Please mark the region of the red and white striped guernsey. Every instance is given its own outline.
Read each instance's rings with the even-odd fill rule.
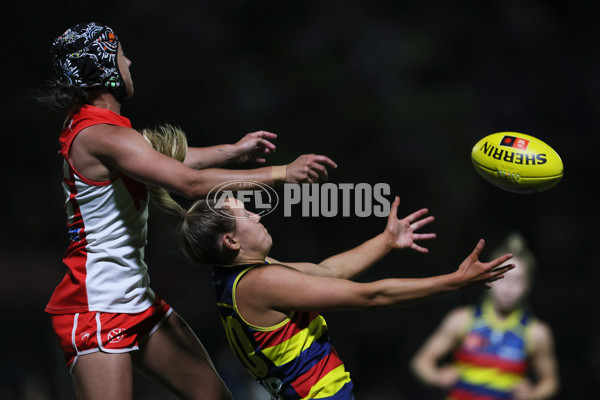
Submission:
[[[66,201],[67,225],[70,241],[63,260],[68,269],[63,279],[56,288],[46,308],[46,312],[53,314],[62,314],[92,311],[134,313],[143,311],[151,305],[155,297],[149,285],[150,281],[144,259],[144,248],[146,244],[148,208],[148,195],[145,185],[121,174],[109,181],[97,182],[87,179],[77,172],[69,160],[69,154],[73,140],[85,128],[99,124],[107,124],[132,128],[130,120],[106,109],[85,105],[67,123],[59,138],[60,154],[64,157],[63,170],[63,185]]]

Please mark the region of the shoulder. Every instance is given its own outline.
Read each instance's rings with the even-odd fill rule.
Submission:
[[[132,128],[108,124],[97,124],[83,129],[78,136],[78,145],[90,146],[90,150],[101,153],[108,150],[109,151],[116,149],[123,149],[130,144],[139,148],[141,144],[149,146],[141,134],[136,130]]]
[[[553,336],[551,328],[544,322],[537,319],[532,319],[531,324],[529,328],[529,338],[532,344],[534,349],[541,346],[553,346]]]
[[[473,307],[469,306],[462,306],[464,307],[459,307],[452,310],[445,316],[441,324],[441,329],[448,333],[452,333],[454,336],[458,337],[466,335],[473,318]]]
[[[474,312],[472,306],[461,306],[463,307],[458,307],[452,310],[446,315],[445,320],[449,323],[457,325],[461,325],[469,323],[472,319]]]
[[[287,266],[276,262],[271,262],[267,264],[250,267],[245,271],[244,276],[247,277],[253,277],[250,279],[255,279],[266,280],[264,279],[272,280],[276,279],[282,275],[286,276],[289,274],[297,273],[300,272],[292,268]]]

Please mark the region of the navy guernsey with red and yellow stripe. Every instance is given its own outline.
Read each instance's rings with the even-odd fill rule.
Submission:
[[[527,359],[528,348],[527,341],[527,330],[531,323],[531,319],[529,315],[521,310],[517,310],[504,320],[499,320],[496,316],[491,302],[487,301],[480,305],[474,307],[472,323],[461,346],[454,355],[455,366],[460,372],[459,380],[448,396],[448,400],[508,400],[513,398],[512,391],[521,381],[524,377],[528,368]]]
[[[352,399],[353,384],[329,337],[326,322],[318,312],[294,312],[279,324],[269,327],[259,327],[249,324],[240,316],[235,299],[236,286],[245,273],[264,264],[253,264],[238,266],[217,266],[213,267],[212,283],[216,291],[219,311],[229,344],[239,359],[260,384],[267,389],[274,399],[296,400],[301,399],[317,399],[348,400]]]

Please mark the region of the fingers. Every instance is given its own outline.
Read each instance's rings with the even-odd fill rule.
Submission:
[[[427,253],[430,251],[427,248],[420,246],[415,243],[413,243],[411,247],[412,249],[417,251],[421,253]]]
[[[434,221],[436,219],[432,216],[430,216],[423,219],[419,220],[414,223],[411,224],[411,228],[414,232],[415,231],[424,226]]]
[[[261,151],[265,153],[267,153],[275,151],[276,147],[274,144],[269,141],[265,139],[260,138],[258,139],[257,139],[255,151]]]
[[[471,254],[471,257],[473,257],[478,260],[481,253],[485,246],[485,241],[484,239],[480,239],[475,248]]]
[[[326,167],[321,164],[317,163],[312,163],[309,165],[311,176],[316,174],[317,175],[312,177],[317,181],[320,177],[323,181],[328,179],[328,173]]]
[[[320,180],[328,180],[328,167],[337,168],[337,164],[328,157],[326,156],[310,154],[312,155],[302,155],[289,166],[296,171],[295,181],[300,182],[305,182],[314,183]]]
[[[390,213],[388,219],[397,217],[397,211],[400,203],[400,199],[399,196],[396,196],[392,204],[391,203]]]
[[[437,237],[435,233],[419,234],[414,234],[413,232],[413,240],[425,240],[434,239]]]
[[[491,267],[491,269],[495,269],[498,266],[502,264],[513,257],[514,256],[510,253],[507,253],[502,256],[495,259],[488,263]]]
[[[489,273],[491,277],[496,277],[501,275],[505,273],[514,268],[515,268],[515,264],[508,264],[502,266],[493,268],[489,270]]]
[[[261,138],[275,139],[277,138],[277,134],[265,131],[256,131],[258,132],[253,132],[248,135],[251,135],[252,137]]]
[[[505,271],[500,274],[501,275],[494,276],[488,279],[486,279],[483,283],[484,288],[489,289],[493,288],[492,287],[491,283],[504,278],[504,273],[507,271]]]
[[[332,168],[337,168],[337,164],[332,160],[329,157],[321,155],[312,155],[312,161],[320,164],[328,166]]]

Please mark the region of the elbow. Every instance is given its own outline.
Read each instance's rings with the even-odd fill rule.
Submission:
[[[364,300],[364,305],[366,309],[375,310],[384,309],[393,306],[389,299],[383,293],[379,291],[367,293],[366,292]]]
[[[187,178],[182,180],[182,183],[177,189],[178,194],[188,199],[192,200],[200,198],[207,195],[213,187],[206,187],[208,186],[205,180],[201,179],[198,174],[194,174]]]

